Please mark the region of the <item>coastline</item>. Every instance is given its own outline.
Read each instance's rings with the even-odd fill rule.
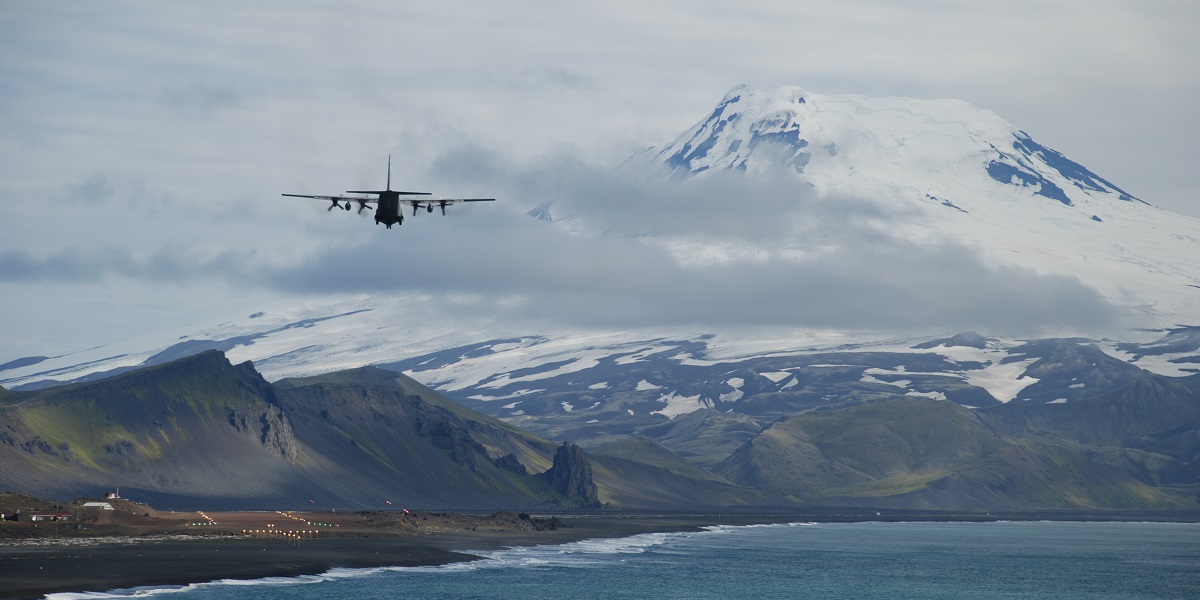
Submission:
[[[693,517],[660,518],[597,518],[569,519],[564,527],[545,530],[485,531],[460,530],[411,535],[370,537],[330,537],[292,542],[232,537],[193,537],[169,536],[130,538],[83,538],[0,545],[0,599],[44,598],[47,594],[71,592],[101,592],[153,586],[180,586],[230,579],[246,580],[322,574],[336,568],[356,568],[433,566],[480,559],[466,552],[520,546],[567,543],[586,539],[626,537],[643,533],[696,530],[715,521],[711,518]]]
[[[183,536],[80,538],[0,545],[0,599],[44,598],[47,594],[70,592],[101,592],[155,586],[174,587],[231,579],[241,580],[319,575],[337,568],[361,568],[434,566],[481,559],[469,553],[519,546],[554,545],[590,539],[619,538],[648,533],[697,531],[709,526],[801,522],[1061,520],[1141,521],[1137,515],[1075,515],[1015,514],[966,515],[930,514],[883,515],[860,513],[850,514],[671,515],[667,514],[563,516],[561,527],[539,530],[497,530],[449,529],[404,535],[327,537],[293,542],[235,537]],[[1178,521],[1195,521],[1198,515],[1188,515]]]
[[[354,568],[389,566],[427,566],[474,559],[469,555],[445,550],[408,538],[373,538],[363,539],[333,538],[307,541],[299,545],[285,543],[226,538],[216,539],[149,541],[126,543],[106,541],[84,545],[0,547],[0,582],[0,598],[42,598],[51,593],[74,592],[99,592],[147,586],[178,586],[228,579],[252,579],[320,574],[337,567]]]

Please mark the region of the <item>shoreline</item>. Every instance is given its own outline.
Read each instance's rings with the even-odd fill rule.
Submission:
[[[645,533],[699,530],[715,519],[691,518],[601,518],[569,519],[570,524],[556,529],[495,531],[454,530],[394,536],[330,537],[293,542],[235,537],[196,536],[189,539],[177,536],[41,539],[0,545],[0,599],[44,598],[47,594],[74,592],[103,592],[145,587],[179,587],[228,579],[246,580],[323,574],[336,568],[361,568],[435,566],[482,559],[468,551],[498,550],[506,547],[561,544],[588,539],[625,537]]]
[[[143,587],[178,587],[227,579],[250,580],[271,577],[292,577],[321,574],[336,568],[364,568],[388,566],[431,566],[476,559],[471,556],[402,538],[338,539],[311,540],[299,545],[229,538],[140,542],[126,544],[100,543],[94,545],[20,548],[20,556],[13,556],[5,551],[16,548],[0,548],[0,561],[3,565],[1,598],[43,598],[48,594],[70,592],[100,592]]]
[[[0,599],[44,598],[47,594],[71,592],[102,592],[147,587],[179,587],[228,579],[251,580],[273,577],[317,576],[337,568],[364,568],[434,566],[482,559],[468,552],[496,550],[508,547],[562,544],[590,539],[610,539],[650,533],[698,531],[708,527],[800,522],[989,522],[1019,520],[1034,521],[1120,521],[1143,522],[1140,515],[1125,515],[1121,518],[1098,518],[1094,515],[1076,514],[1047,519],[1045,514],[938,515],[820,514],[709,514],[669,515],[660,513],[637,515],[586,515],[564,516],[561,528],[538,530],[447,530],[401,535],[360,537],[348,536],[303,540],[298,543],[237,537],[183,536],[81,538],[0,545]],[[1195,522],[1195,514],[1188,517],[1168,522]]]

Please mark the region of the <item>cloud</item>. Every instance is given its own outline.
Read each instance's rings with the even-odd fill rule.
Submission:
[[[912,241],[888,228],[913,216],[899,205],[865,198],[818,195],[792,172],[763,172],[752,178],[730,173],[680,180],[647,177],[635,169],[598,166],[569,148],[531,161],[518,161],[459,134],[426,141],[428,181],[470,196],[496,196],[498,202],[449,206],[447,217],[422,211],[394,231],[375,226],[368,215],[330,211],[317,201],[266,199],[243,205],[197,198],[192,193],[98,173],[62,186],[81,222],[69,225],[91,234],[55,247],[9,249],[0,253],[0,282],[115,285],[155,283],[203,288],[207,282],[253,294],[308,295],[371,292],[420,294],[459,299],[447,318],[480,317],[505,322],[538,319],[560,326],[618,328],[679,326],[708,330],[747,327],[938,330],[975,330],[1019,334],[1046,329],[1100,330],[1114,322],[1116,312],[1095,291],[1075,279],[991,264],[978,250],[950,240]],[[556,222],[544,222],[527,213],[546,207]],[[136,216],[137,229],[122,223]]]
[[[787,174],[753,180],[733,175],[681,181],[642,180],[625,172],[595,168],[564,154],[522,167],[482,148],[456,146],[433,162],[440,175],[453,177],[461,173],[488,174],[502,197],[498,204],[451,206],[449,218],[421,213],[395,232],[372,236],[354,251],[322,255],[304,263],[260,270],[253,279],[289,292],[423,291],[479,298],[472,310],[516,320],[534,315],[574,326],[629,327],[678,325],[705,328],[745,326],[822,327],[862,329],[976,329],[998,332],[1025,332],[1048,328],[1100,329],[1112,323],[1116,312],[1094,290],[1075,279],[990,264],[978,251],[953,241],[915,243],[889,231],[886,225],[905,214],[865,199],[816,196],[805,183]],[[547,204],[556,223],[540,222],[524,212]],[[505,308],[487,299],[506,298]]]
[[[559,66],[544,65],[524,69],[514,84],[522,86],[526,89],[532,88],[540,88],[574,90],[588,92],[593,92],[599,89],[597,84],[593,77],[583,73]]]
[[[220,111],[236,108],[245,102],[245,93],[235,86],[227,84],[211,84],[190,83],[183,85],[173,86],[163,90],[160,96],[160,103],[168,108],[181,114],[197,118],[206,118]]]
[[[188,232],[142,232],[134,244],[106,243],[72,246],[38,254],[20,249],[0,253],[0,281],[77,283],[120,280],[173,283],[213,281],[237,288],[292,294],[404,292],[476,298],[457,309],[506,320],[536,317],[569,326],[620,327],[688,326],[707,329],[746,326],[937,330],[970,328],[1007,334],[1049,328],[1099,329],[1111,323],[1116,312],[1093,290],[1075,279],[990,264],[977,250],[949,240],[917,243],[891,231],[888,224],[909,217],[904,208],[855,197],[820,196],[792,173],[768,173],[754,179],[731,174],[681,180],[640,177],[635,170],[594,167],[567,151],[525,165],[506,159],[501,153],[458,140],[447,142],[431,162],[431,177],[469,188],[495,190],[498,202],[449,206],[447,217],[422,211],[396,230],[383,230],[364,217],[312,205],[316,223],[309,246],[288,251],[286,227],[299,227],[301,220],[270,226],[271,213],[253,214],[251,224],[233,228],[227,206],[172,202],[170,194],[94,176],[70,187],[104,198],[98,219],[115,207],[152,206],[164,226],[177,221],[188,209]],[[545,206],[557,222],[538,221],[526,212]],[[330,239],[353,231],[352,239],[331,243]]]

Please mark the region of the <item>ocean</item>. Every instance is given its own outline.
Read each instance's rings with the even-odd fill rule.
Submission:
[[[1200,599],[1200,524],[1076,522],[995,522],[991,523],[806,523],[752,526],[719,526],[696,532],[642,534],[626,538],[587,540],[573,543],[477,552],[484,560],[436,567],[337,569],[318,576],[216,582],[169,588],[148,588],[102,593],[50,595],[54,599],[167,596],[172,600],[387,599],[719,599],[730,598],[851,599]]]

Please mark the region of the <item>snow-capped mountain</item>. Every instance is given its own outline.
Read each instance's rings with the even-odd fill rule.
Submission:
[[[861,180],[899,192],[910,186],[914,191],[944,192],[986,188],[982,177],[1070,206],[1094,198],[1113,198],[1126,202],[1145,203],[1054,150],[1043,146],[993,113],[956,100],[921,100],[906,98],[871,98],[857,95],[823,96],[790,86],[760,91],[741,85],[728,93],[708,117],[652,156],[676,175],[725,170],[751,171],[785,165],[808,176],[809,180],[845,191],[847,180]]]
[[[633,162],[650,172],[694,182],[720,174],[743,173],[748,179],[785,170],[830,204],[869,205],[886,215],[886,233],[922,243],[959,243],[983,256],[990,267],[1011,267],[1074,278],[1094,289],[1121,312],[1126,327],[1163,327],[1200,322],[1200,220],[1162,211],[1052,149],[990,112],[960,101],[813,94],[794,86],[759,90],[741,86],[729,92],[708,116],[663,149],[643,153]],[[768,255],[813,250],[804,240],[771,238],[755,252]],[[752,209],[754,198],[743,198],[738,208]],[[696,251],[696,245],[679,244],[683,253]]]
[[[821,263],[831,244],[847,241],[823,234],[840,222],[822,217],[849,205],[883,235],[906,241],[905,249],[948,243],[987,258],[986,268],[1056,275],[1095,290],[1124,316],[1125,333],[1100,345],[1109,355],[1168,376],[1190,376],[1197,351],[1189,325],[1200,324],[1200,221],[1161,211],[1037,141],[993,113],[958,101],[818,95],[791,86],[759,91],[741,86],[728,93],[712,113],[666,147],[639,154],[627,164],[630,171],[658,182],[652,191],[684,185],[688,195],[736,179],[770,178],[772,194],[805,198],[821,205],[780,203],[751,195],[719,201],[734,207],[718,216],[724,223],[771,208],[761,219],[773,221],[772,235],[743,235],[734,243],[683,228],[679,215],[668,212],[660,222],[639,213],[633,225],[615,228],[602,207],[567,201],[539,212],[539,218],[589,235],[626,236],[628,243],[664,247],[683,264],[772,259],[783,265]],[[492,411],[513,419],[534,413],[522,398],[546,392],[543,383],[618,387],[606,369],[636,365],[669,368],[722,365],[781,356],[822,356],[794,367],[820,369],[838,353],[914,353],[913,347],[956,331],[944,329],[923,334],[813,327],[743,331],[735,328],[642,327],[619,330],[537,329],[528,325],[435,311],[437,299],[419,294],[361,296],[248,308],[243,314],[177,331],[57,357],[24,359],[0,366],[0,384],[11,388],[95,377],[212,348],[225,350],[233,361],[251,360],[268,379],[314,374],[369,364],[393,364],[441,390],[507,409]],[[1024,339],[997,338],[967,358],[961,345],[924,351],[944,358],[938,373],[988,392],[993,401],[1007,401],[1030,384]],[[713,389],[699,394],[688,385],[669,389],[652,377],[624,383],[650,404],[623,409],[670,418],[759,388],[765,380],[786,387],[790,366],[773,365],[765,376],[704,374]],[[894,358],[880,362],[857,360],[853,380],[889,374],[905,381]],[[944,395],[946,391],[910,382],[906,392]],[[555,410],[580,413],[578,401],[562,401]],[[673,229],[645,229],[667,222]]]

